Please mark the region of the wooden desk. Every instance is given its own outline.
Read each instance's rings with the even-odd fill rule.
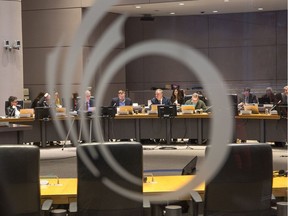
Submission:
[[[287,142],[287,119],[281,119],[279,115],[257,114],[251,114],[249,115],[240,115],[235,117],[236,121],[236,138],[243,140],[257,140],[262,143],[272,141]]]
[[[45,179],[49,182],[48,185],[42,185],[40,186],[41,194],[41,200],[42,202],[47,199],[51,199],[53,200],[53,204],[68,204],[71,202],[76,201],[77,197],[77,179],[75,178],[63,178],[59,179],[59,184],[57,184],[57,179],[52,179],[48,178],[50,179]]]
[[[76,201],[77,197],[77,178],[61,178],[58,185],[56,179],[47,179],[50,183],[47,185],[41,185],[41,200],[49,199],[53,199],[53,204],[67,204],[72,201]],[[152,177],[148,177],[148,182],[143,184],[143,191],[144,195],[157,195],[165,193],[172,192],[178,189],[189,182],[195,176],[191,176],[154,176],[154,183],[151,183]],[[288,185],[288,177],[273,177],[273,187],[272,192],[275,197],[287,197]],[[205,185],[203,184],[196,188],[196,190],[202,197],[205,192]]]
[[[23,131],[30,130],[32,130],[32,126],[28,125],[17,124],[13,124],[9,123],[8,126],[1,126],[0,129],[0,144],[22,144],[23,142]]]

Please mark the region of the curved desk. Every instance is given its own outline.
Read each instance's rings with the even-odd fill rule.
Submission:
[[[57,184],[57,179],[48,179],[49,185],[41,185],[41,197],[42,201],[49,198],[53,200],[53,204],[68,204],[73,201],[76,201],[77,197],[77,178],[59,178],[59,184]],[[173,192],[179,188],[186,184],[194,178],[193,174],[184,176],[154,176],[154,181],[152,184],[152,177],[148,177],[147,183],[143,183],[143,190],[144,196],[147,195],[151,196],[160,194]],[[288,185],[288,177],[274,177],[273,180],[272,192],[275,197],[287,197]],[[204,183],[195,189],[202,197],[205,192],[205,187]],[[174,199],[189,199],[189,190],[186,197],[178,198]]]

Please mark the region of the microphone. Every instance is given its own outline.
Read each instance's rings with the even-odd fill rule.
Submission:
[[[116,101],[113,105],[114,108],[116,105]]]
[[[206,112],[213,107],[211,106],[210,106],[206,108],[205,112]]]
[[[273,106],[272,107],[270,110],[271,111],[278,105],[283,101],[281,100],[280,100],[277,102],[278,103]]]

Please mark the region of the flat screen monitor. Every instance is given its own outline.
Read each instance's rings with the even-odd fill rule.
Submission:
[[[258,98],[259,105],[260,104],[270,104],[270,99],[268,98]]]
[[[171,118],[177,116],[177,110],[176,105],[160,105],[156,108],[158,108],[158,117],[163,118]]]
[[[116,107],[112,107],[111,106],[107,107],[101,107],[101,116],[103,117],[107,117],[112,118],[110,117],[115,117],[115,115],[117,111]]]
[[[196,169],[197,161],[198,157],[196,155],[182,170],[182,175],[194,175],[196,173]]]
[[[50,118],[52,115],[52,111],[50,107],[35,107],[35,119],[39,119]]]

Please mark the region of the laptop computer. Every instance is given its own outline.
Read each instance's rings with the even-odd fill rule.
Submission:
[[[182,105],[181,108],[182,114],[193,114],[195,110],[195,106],[193,105]]]
[[[148,114],[157,114],[158,112],[158,104],[152,104],[150,107],[150,111],[149,109]]]
[[[19,117],[22,118],[26,118],[33,117],[34,113],[34,109],[20,109],[20,113]]]
[[[245,104],[244,107],[244,111],[251,110],[252,112],[252,114],[259,114],[258,104]]]
[[[118,112],[116,112],[120,115],[124,115],[133,114],[133,106],[119,106],[118,108]]]

